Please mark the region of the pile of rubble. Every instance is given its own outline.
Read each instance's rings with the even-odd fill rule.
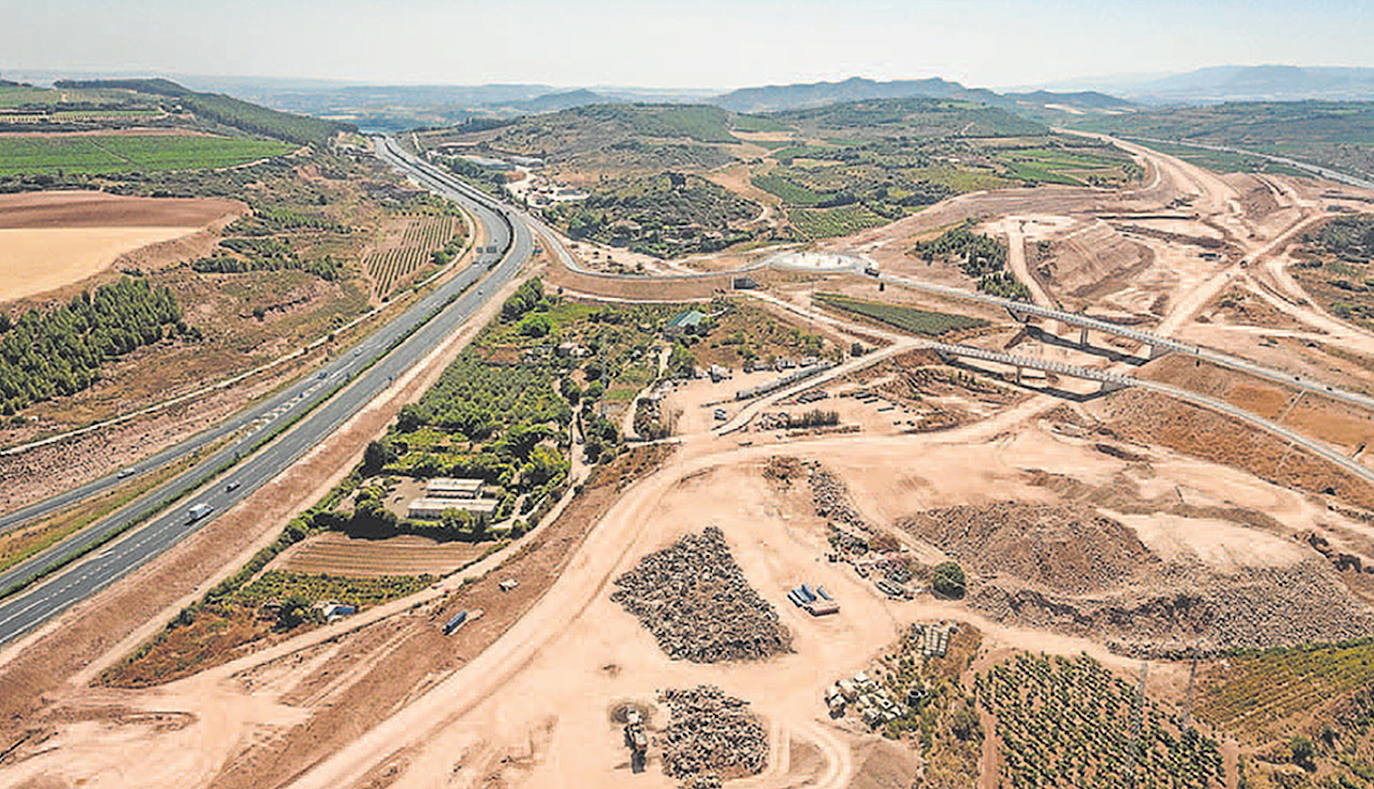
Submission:
[[[767,765],[768,747],[767,732],[759,720],[746,709],[747,702],[727,695],[717,686],[702,685],[689,689],[670,689],[662,693],[660,701],[667,704],[671,714],[668,726],[654,739],[662,752],[664,772],[671,778],[684,780],[684,789],[704,789],[721,786],[721,780],[759,774]]]
[[[791,635],[780,622],[777,611],[750,586],[732,556],[719,528],[709,527],[699,535],[687,535],[667,548],[644,556],[638,565],[614,581],[620,588],[610,596],[644,624],[671,658],[707,663],[735,660],[756,660],[791,651]]]
[[[790,488],[792,482],[800,478],[807,469],[798,458],[791,456],[776,455],[769,458],[762,472],[764,478],[776,483],[783,488]]]
[[[809,471],[808,481],[811,488],[815,513],[821,517],[860,531],[872,533],[873,529],[852,505],[847,487],[842,481],[818,462],[813,461],[806,464]]]
[[[1374,613],[1351,594],[1321,558],[1286,566],[1243,567],[1223,575],[1194,566],[1170,565],[1135,579],[1128,587],[1109,593],[1072,597],[1025,587],[1008,579],[982,584],[970,601],[973,607],[999,621],[1105,638],[1109,647],[1120,654],[1151,659],[1173,659],[1212,655],[1229,649],[1248,649],[1345,640],[1374,634]]]

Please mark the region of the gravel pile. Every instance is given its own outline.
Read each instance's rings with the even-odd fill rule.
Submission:
[[[655,739],[662,752],[664,772],[671,778],[683,780],[683,789],[712,789],[721,787],[721,780],[759,774],[767,765],[768,743],[766,730],[759,720],[746,709],[747,702],[727,695],[717,686],[702,685],[689,689],[670,689],[662,693],[660,701],[667,704],[671,714],[668,725]]]
[[[1323,561],[1316,559],[1293,565],[1246,567],[1226,576],[1191,566],[1173,565],[1146,575],[1128,588],[1111,594],[1071,597],[1000,581],[981,584],[970,598],[971,605],[999,621],[1106,639],[1112,651],[1139,658],[1168,659],[1210,655],[1234,648],[1260,648],[1352,639],[1374,634],[1374,614],[1351,594]]]
[[[668,548],[646,555],[636,567],[614,581],[619,588],[610,597],[642,622],[670,658],[705,663],[739,660],[758,660],[791,651],[791,635],[779,621],[778,612],[749,585],[732,556],[719,528],[709,527],[699,535],[686,535]]]
[[[815,513],[838,524],[869,533],[873,531],[872,527],[858,512],[852,505],[847,487],[843,481],[826,469],[818,462],[811,462],[807,464],[809,472],[808,481],[811,488]]]

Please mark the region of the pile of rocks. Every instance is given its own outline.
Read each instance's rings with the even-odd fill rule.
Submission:
[[[727,695],[717,686],[702,685],[689,689],[669,689],[661,694],[660,701],[667,704],[671,713],[668,725],[655,739],[662,752],[664,772],[671,778],[684,779],[684,789],[709,789],[721,787],[721,780],[759,774],[767,765],[768,745],[766,730],[759,720],[746,709],[747,702]]]
[[[615,583],[620,588],[610,596],[644,624],[671,658],[707,663],[735,660],[756,660],[791,651],[791,635],[780,622],[777,611],[750,586],[732,556],[719,528],[709,527],[699,535],[687,535],[667,548],[645,556],[636,567],[618,578]]]
[[[851,504],[849,493],[844,482],[827,470],[818,462],[807,463],[809,472],[808,481],[812,491],[813,502],[816,514],[844,526],[870,533],[874,530]]]
[[[1241,567],[1224,575],[1193,566],[1171,565],[1137,578],[1127,587],[1105,594],[1068,596],[1001,578],[981,585],[970,599],[971,606],[998,621],[1104,638],[1113,651],[1130,656],[1154,659],[1174,659],[1211,655],[1235,648],[1250,649],[1350,639],[1374,634],[1374,614],[1341,583],[1335,572],[1317,558],[1285,566]]]

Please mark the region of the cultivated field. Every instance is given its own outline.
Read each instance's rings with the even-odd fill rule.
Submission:
[[[65,173],[75,174],[119,173],[196,168],[230,167],[291,152],[293,146],[278,142],[200,135],[148,135],[98,134],[89,135],[0,136],[0,176]]]
[[[480,557],[498,543],[438,542],[424,537],[409,535],[374,540],[348,537],[341,534],[331,533],[310,538],[281,555],[271,564],[270,568],[305,573],[321,573],[334,575],[369,576],[420,574],[444,574],[458,569]]]
[[[51,193],[28,193],[0,196],[0,302],[44,293],[85,279],[111,266],[121,255],[152,244],[177,239],[242,210],[240,203],[221,199],[166,199],[125,197],[89,192],[59,192]]]

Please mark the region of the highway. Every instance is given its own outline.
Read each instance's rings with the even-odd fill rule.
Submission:
[[[94,555],[55,572],[51,578],[0,603],[0,644],[4,644],[112,583],[184,539],[282,472],[329,435],[454,332],[519,271],[530,256],[534,242],[528,228],[512,222],[498,204],[430,168],[416,165],[387,139],[376,140],[378,156],[417,177],[428,188],[462,204],[487,231],[489,242],[502,252],[478,257],[479,264],[468,267],[310,378],[290,387],[222,429],[221,436],[247,425],[256,424],[247,436],[203,459],[187,471],[140,497],[135,503],[0,575],[0,592],[84,551],[153,513],[166,499],[219,476],[175,507],[135,527]],[[259,451],[222,476],[218,473],[293,418],[299,420]],[[187,510],[200,504],[212,508],[207,516],[191,520]],[[85,486],[66,494],[68,503],[79,500]]]

